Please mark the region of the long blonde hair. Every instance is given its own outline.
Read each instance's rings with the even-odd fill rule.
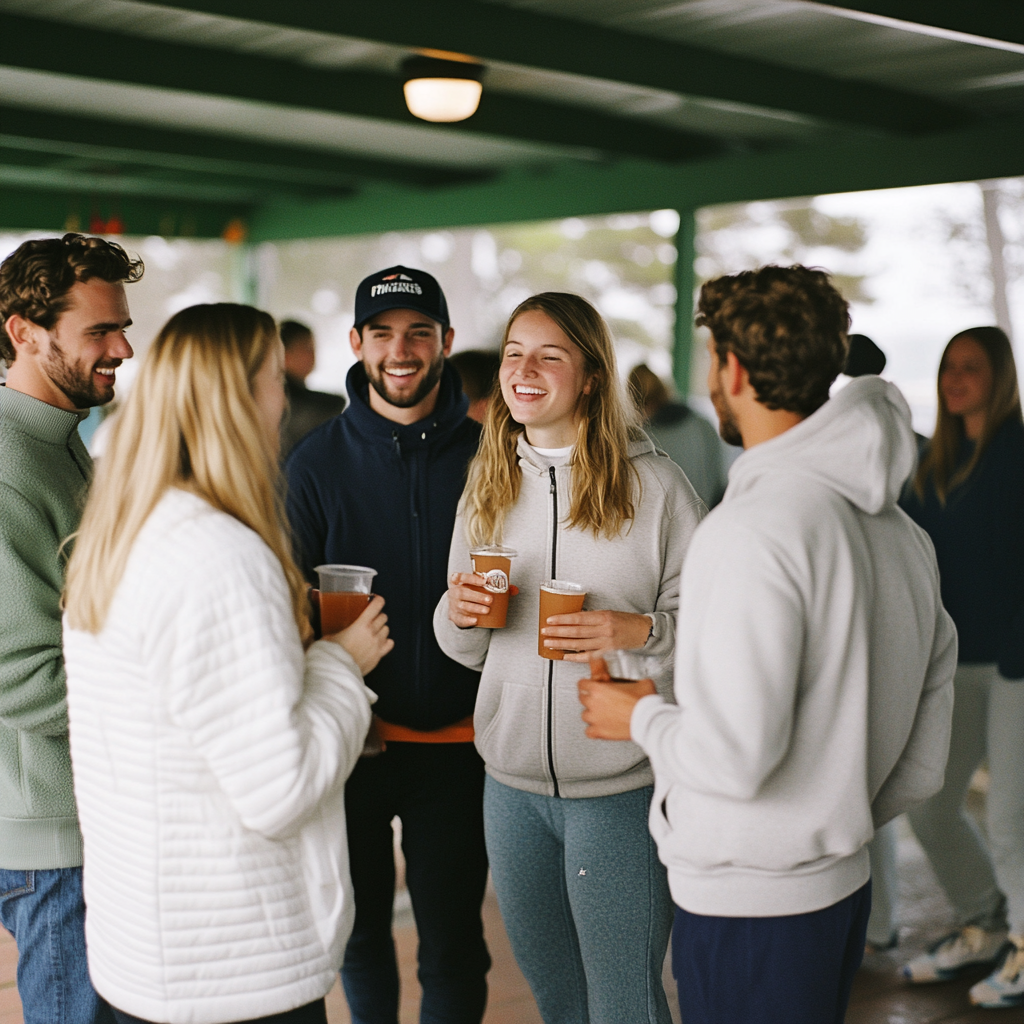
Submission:
[[[305,583],[293,559],[285,530],[275,453],[268,444],[253,394],[253,381],[275,344],[281,344],[271,315],[248,306],[224,303],[192,306],[174,315],[159,333],[147,355],[131,393],[116,422],[90,494],[68,567],[65,604],[70,626],[97,634],[103,628],[116,588],[120,582],[137,535],[168,487],[177,487],[192,492],[254,530],[279,558],[288,582],[296,624],[304,640],[310,635]]]
[[[998,327],[985,326],[961,331],[950,340],[943,352],[938,373],[938,412],[935,432],[926,454],[922,460],[914,480],[914,491],[922,499],[929,477],[941,504],[945,504],[948,494],[971,476],[995,433],[1009,419],[1023,420],[1016,368],[1011,344],[1006,334]],[[949,413],[942,392],[941,382],[949,351],[954,343],[963,338],[970,338],[983,349],[992,370],[993,387],[984,427],[970,459],[957,470],[956,464],[965,434],[963,417]]]
[[[546,292],[527,299],[513,311],[505,328],[500,351],[502,358],[514,323],[525,312],[540,311],[550,318],[583,354],[585,373],[592,383],[589,393],[580,394],[577,407],[577,437],[571,461],[572,495],[567,521],[571,528],[589,529],[597,536],[616,537],[635,516],[634,502],[639,500],[639,477],[628,456],[628,442],[642,437],[635,411],[624,401],[617,372],[613,342],[607,324],[588,300],[570,293]],[[518,499],[522,478],[516,444],[524,429],[514,420],[496,382],[487,411],[479,451],[471,463],[465,497],[467,533],[470,544],[500,542],[505,518]]]

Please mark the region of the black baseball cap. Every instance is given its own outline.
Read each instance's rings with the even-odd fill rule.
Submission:
[[[443,332],[449,328],[449,315],[445,296],[437,280],[431,275],[423,271],[402,266],[394,266],[368,276],[357,287],[355,303],[355,329],[359,329],[372,317],[387,310],[399,308],[408,308],[424,314],[441,325]]]

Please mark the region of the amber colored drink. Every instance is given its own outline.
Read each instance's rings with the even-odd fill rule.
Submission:
[[[471,589],[491,595],[492,602],[488,613],[477,618],[477,626],[488,628],[502,628],[506,626],[509,592],[496,593],[481,586],[469,585]],[[510,574],[511,561],[509,557],[490,554],[472,553],[474,572],[482,575],[494,570],[502,570],[507,580]]]
[[[351,625],[365,609],[371,598],[372,594],[353,592],[320,592],[321,633],[326,636],[344,629]]]
[[[569,614],[581,611],[586,595],[583,590],[559,592],[557,586],[542,585],[540,589],[540,606],[538,631],[547,625],[547,618],[554,615]],[[545,638],[538,633],[538,653],[541,657],[551,660],[563,660],[567,651],[551,649],[545,646]]]

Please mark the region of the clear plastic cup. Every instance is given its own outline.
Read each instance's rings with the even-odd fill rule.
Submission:
[[[323,635],[330,635],[348,627],[365,609],[371,598],[372,580],[377,574],[376,570],[363,566],[336,564],[316,566],[319,579],[321,630]]]
[[[469,585],[472,589],[490,594],[492,598],[489,613],[478,617],[477,626],[489,628],[503,628],[506,624],[509,594],[511,561],[518,553],[514,549],[493,545],[473,548],[470,553],[473,563],[473,571],[485,577],[483,586]]]
[[[660,658],[643,654],[640,650],[630,649],[611,649],[592,653],[591,659],[591,670],[592,674],[602,671],[600,663],[602,661],[612,682],[633,682],[643,679],[654,679],[659,672],[662,662]]]
[[[563,660],[566,653],[576,652],[551,649],[545,645],[545,638],[539,631],[546,626],[548,617],[556,615],[569,614],[581,611],[586,597],[586,590],[580,585],[569,581],[549,580],[540,585],[540,602],[538,633],[538,653],[541,657],[551,660]]]

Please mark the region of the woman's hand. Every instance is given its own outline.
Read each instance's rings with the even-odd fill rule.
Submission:
[[[382,657],[394,648],[394,641],[389,638],[389,629],[387,625],[387,616],[383,614],[384,598],[378,595],[370,600],[366,608],[350,626],[339,632],[322,638],[340,645],[352,656],[364,677],[375,668]]]
[[[477,625],[478,617],[486,615],[494,598],[485,591],[471,588],[468,584],[478,587],[483,587],[484,577],[474,573],[452,573],[449,578],[448,594],[449,602],[449,619],[460,628],[468,628]]]
[[[650,635],[651,619],[642,614],[612,611],[583,611],[575,613],[550,616],[540,633],[545,637],[545,646],[557,650],[575,652],[564,655],[566,661],[588,662],[590,652],[609,649],[633,649],[643,647]]]

